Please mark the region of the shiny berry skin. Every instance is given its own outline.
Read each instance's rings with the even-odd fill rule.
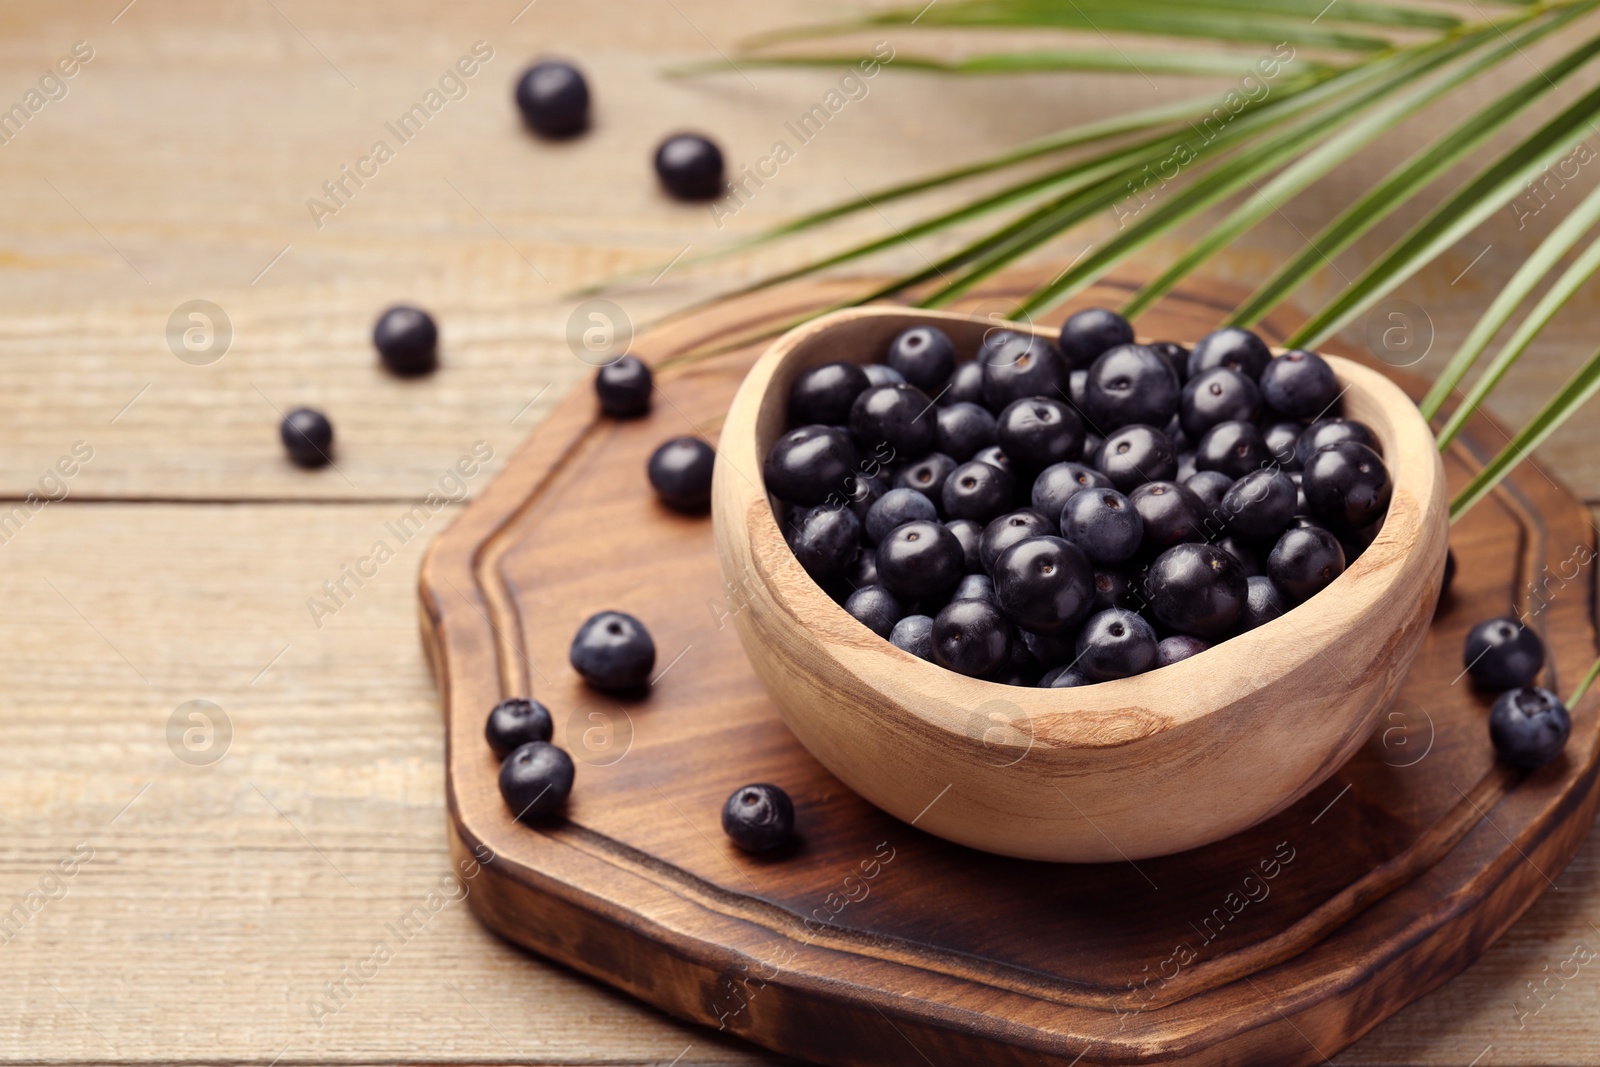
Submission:
[[[1178,415],[1179,421],[1186,435],[1196,442],[1211,428],[1222,422],[1255,420],[1260,408],[1260,394],[1255,382],[1239,372],[1227,367],[1215,367],[1192,378],[1183,386]]]
[[[849,423],[852,436],[863,449],[872,451],[885,444],[899,457],[920,456],[932,451],[936,443],[936,421],[931,400],[920,390],[908,383],[870,388],[858,396],[851,409]]]
[[[491,711],[486,721],[485,737],[495,756],[502,759],[512,751],[525,743],[550,741],[553,731],[553,721],[549,711],[542,703],[524,698],[508,698],[497,704]]]
[[[871,387],[879,387],[887,385],[907,384],[904,377],[898,370],[881,363],[862,364],[862,370],[866,374]]]
[[[1293,420],[1311,420],[1327,415],[1340,398],[1341,388],[1331,366],[1319,355],[1305,350],[1291,350],[1271,360],[1261,372],[1259,382],[1262,397],[1270,408],[1283,418]]]
[[[952,518],[964,518],[985,523],[1010,509],[1015,490],[1015,481],[1009,471],[979,460],[974,460],[959,466],[946,478],[942,490],[942,512]]]
[[[790,388],[788,400],[788,412],[791,425],[821,424],[839,426],[847,424],[855,398],[871,387],[866,374],[856,363],[836,362],[812,368],[797,376]]]
[[[1323,589],[1343,572],[1345,565],[1345,554],[1337,537],[1326,529],[1308,525],[1288,528],[1280,537],[1268,556],[1268,574],[1292,602],[1301,602]]]
[[[946,594],[957,584],[964,571],[964,554],[961,545],[953,533],[937,521],[913,521],[892,530],[878,546],[876,556],[880,584],[898,597],[912,602]]]
[[[1211,647],[1209,643],[1198,638],[1186,635],[1174,635],[1163,639],[1158,643],[1157,654],[1157,667],[1163,667],[1190,658]]]
[[[1077,669],[1094,680],[1105,681],[1141,674],[1156,667],[1158,658],[1158,644],[1155,631],[1143,617],[1131,611],[1113,609],[1096,614],[1086,622],[1077,639]]]
[[[1544,665],[1546,654],[1543,642],[1533,630],[1510,618],[1496,618],[1479,623],[1470,630],[1466,638],[1463,657],[1464,666],[1474,682],[1491,690],[1504,690],[1533,685]]]
[[[1078,414],[1062,402],[1044,397],[1033,397],[1012,402],[1002,411],[997,420],[998,444],[1007,456],[1026,467],[1036,469],[1077,458],[1081,453],[1084,431]]]
[[[907,382],[931,396],[937,394],[946,384],[956,365],[955,347],[947,335],[936,327],[918,326],[901,332],[890,344],[886,360],[889,366],[900,372]]]
[[[1094,458],[1094,464],[1110,481],[1115,488],[1126,493],[1146,482],[1171,480],[1177,472],[1177,456],[1166,436],[1152,426],[1136,424],[1120,428],[1107,435]]]
[[[1195,461],[1198,470],[1217,470],[1236,480],[1251,472],[1271,463],[1271,458],[1259,429],[1252,423],[1240,421],[1221,422],[1206,433],[1197,444]]]
[[[1336,417],[1318,419],[1304,429],[1296,444],[1296,459],[1302,468],[1312,455],[1323,448],[1346,441],[1353,441],[1365,445],[1381,455],[1381,447],[1375,435],[1366,425],[1355,420]]]
[[[596,375],[594,387],[602,412],[614,418],[631,418],[645,415],[650,409],[653,381],[653,375],[649,367],[636,357],[626,355],[599,369]]]
[[[515,100],[526,124],[535,131],[549,137],[566,137],[583,130],[588,124],[590,98],[585,79],[575,67],[563,61],[545,60],[531,66],[518,81],[515,91]]]
[[[721,819],[723,830],[739,848],[749,852],[765,852],[778,848],[788,842],[794,834],[795,816],[793,804],[787,793],[776,785],[757,783],[740,787],[731,794],[723,807]]]
[[[985,571],[992,571],[1000,555],[1013,544],[1031,537],[1053,535],[1059,532],[1057,524],[1039,513],[1030,509],[1022,509],[997,517],[986,526],[980,539],[979,552],[980,563]]]
[[[662,185],[673,196],[684,200],[707,199],[720,195],[724,190],[724,160],[720,149],[703,135],[683,132],[668,138],[658,147],[654,160],[655,170]]]
[[[1198,471],[1187,478],[1181,480],[1181,484],[1190,489],[1201,501],[1207,514],[1218,513],[1224,497],[1235,481],[1219,471]]]
[[[1290,606],[1283,594],[1269,576],[1249,576],[1247,580],[1247,594],[1245,610],[1240,614],[1239,627],[1241,632],[1256,628],[1281,616]]]
[[[996,604],[993,581],[985,574],[966,574],[959,582],[950,596],[950,600],[975,599],[986,600],[992,604]]]
[[[1084,389],[1084,412],[1090,423],[1103,433],[1125,426],[1138,424],[1162,427],[1178,412],[1180,385],[1167,360],[1146,346],[1126,343],[1102,353],[1089,368]]]
[[[1050,669],[1040,679],[1036,687],[1043,688],[1070,688],[1093,684],[1093,680],[1070,666],[1063,666]]]
[[[414,376],[428,373],[436,367],[438,334],[435,322],[427,312],[412,306],[398,305],[385,310],[373,328],[373,342],[385,367],[398,376]]]
[[[1146,577],[1146,593],[1152,613],[1164,625],[1174,631],[1214,641],[1233,633],[1245,606],[1248,588],[1246,575],[1236,558],[1213,545],[1186,543],[1167,550],[1154,561]]]
[[[994,606],[984,600],[961,600],[949,603],[935,616],[932,631],[933,659],[938,665],[965,675],[976,677],[989,674],[1008,661],[1011,643],[1011,627]]]
[[[1295,515],[1298,494],[1295,484],[1283,471],[1264,467],[1246,474],[1232,485],[1224,496],[1219,514],[1229,533],[1245,541],[1260,544],[1273,544]]]
[[[959,464],[952,457],[935,451],[910,464],[899,472],[895,479],[896,487],[913,489],[924,494],[937,505],[941,504],[945,482]]]
[[[889,487],[879,478],[862,474],[852,474],[844,479],[842,490],[833,502],[850,508],[860,521],[864,523],[871,506],[887,492]]]
[[[1189,350],[1176,342],[1164,341],[1150,343],[1150,348],[1167,360],[1180,384],[1185,383],[1188,377],[1188,365]]]
[[[605,611],[593,615],[580,626],[569,649],[570,663],[589,685],[606,690],[629,690],[642,686],[648,681],[655,662],[656,650],[652,637],[641,621],[628,613]]]
[[[963,403],[984,404],[983,377],[983,365],[977,361],[969,361],[957,365],[949,379],[945,391],[938,399],[938,403],[945,405]]]
[[[1077,493],[1068,501],[1061,514],[1060,525],[1061,537],[1078,546],[1092,564],[1103,565],[1122,563],[1132,558],[1140,549],[1144,535],[1143,522],[1137,510],[1126,496],[1110,488]]]
[[[1301,423],[1285,421],[1271,424],[1263,433],[1263,439],[1274,462],[1279,468],[1287,472],[1294,472],[1299,470],[1301,466],[1296,449],[1297,443],[1305,427]]]
[[[520,746],[509,754],[502,763],[498,781],[502,798],[518,820],[529,823],[537,822],[560,812],[570,794],[574,777],[574,764],[567,753],[545,741],[533,741]]]
[[[959,462],[965,462],[981,449],[995,445],[998,441],[998,427],[995,417],[987,409],[976,403],[960,402],[937,408],[936,414],[936,440],[938,450]]]
[[[1320,449],[1307,460],[1302,475],[1301,485],[1314,516],[1341,530],[1357,530],[1380,520],[1387,510],[1392,494],[1392,484],[1386,466],[1376,452],[1364,445],[1348,441]]]
[[[934,618],[925,615],[910,615],[899,620],[894,626],[889,636],[890,644],[921,659],[929,661],[933,661],[932,634]]]
[[[663,503],[675,510],[686,513],[704,512],[709,506],[715,453],[708,443],[698,437],[684,436],[669,440],[657,448],[648,462],[647,470],[650,483]]]
[[[1565,747],[1571,728],[1569,711],[1555,694],[1543,688],[1528,686],[1515,688],[1501,694],[1494,702],[1489,717],[1490,740],[1501,759],[1516,767],[1532,770],[1554,761]]]
[[[1094,589],[1092,568],[1080,549],[1059,537],[1041,536],[1020,541],[1008,548],[998,557],[992,570],[997,601],[1003,614],[1015,624],[1025,629],[1044,634],[1060,633],[1082,622],[1093,607]]]
[[[1235,327],[1227,327],[1207,335],[1198,342],[1190,353],[1188,364],[1188,376],[1192,378],[1213,367],[1227,366],[1252,379],[1258,379],[1263,369],[1272,357],[1265,343],[1253,332]]]
[[[1143,533],[1141,549],[1147,557],[1157,556],[1179,544],[1206,540],[1208,512],[1200,498],[1186,487],[1170,481],[1157,481],[1138,486],[1127,497],[1140,517]]]
[[[829,426],[813,425],[790,430],[774,442],[765,459],[763,473],[766,488],[780,499],[790,503],[807,506],[821,504],[834,494],[841,494],[847,490],[847,479],[854,478],[860,457],[856,446],[847,433]]]
[[[289,412],[284,418],[280,426],[280,437],[291,461],[298,466],[309,469],[323,466],[331,462],[333,438],[333,430],[330,422],[322,413],[308,408],[301,408]]]
[[[860,546],[861,524],[851,509],[842,506],[822,505],[802,512],[788,533],[788,541],[797,559],[809,575],[821,584],[825,584],[846,574]]]
[[[896,488],[890,490],[877,500],[868,511],[863,525],[867,541],[875,545],[885,538],[894,529],[909,522],[920,521],[932,521],[938,519],[937,510],[929,498],[914,489]]]
[[[1015,400],[1036,396],[1059,398],[1066,395],[1068,384],[1068,367],[1060,352],[1047,341],[1034,335],[1009,334],[992,345],[986,342],[978,357],[982,364],[984,399],[991,410],[999,410]]]
[[[904,607],[898,599],[880,584],[872,584],[856,589],[846,600],[843,606],[846,612],[880,637],[887,638],[896,624],[904,615]]]
[[[1047,516],[1059,516],[1069,499],[1078,492],[1091,488],[1112,488],[1110,479],[1096,469],[1077,463],[1066,462],[1053,465],[1044,469],[1034,480],[1030,495],[1033,509]]]
[[[1062,326],[1059,339],[1059,347],[1070,368],[1086,368],[1103,353],[1120,345],[1131,344],[1134,340],[1134,331],[1127,319],[1115,312],[1105,308],[1095,307],[1080,311],[1068,317]]]
[[[982,536],[985,526],[975,521],[968,519],[949,520],[945,525],[957,539],[963,550],[963,567],[965,572],[975,574],[983,572],[980,553]]]

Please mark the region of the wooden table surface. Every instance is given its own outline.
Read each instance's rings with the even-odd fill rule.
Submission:
[[[0,109],[23,100],[62,56],[93,54],[0,150],[0,494],[15,518],[0,517],[0,686],[6,706],[0,768],[0,1062],[750,1064],[779,1062],[758,1050],[679,1024],[494,939],[461,906],[446,851],[440,720],[417,637],[415,574],[422,547],[460,505],[445,499],[407,540],[390,528],[418,502],[475,493],[553,402],[590,373],[565,340],[575,286],[724,242],[798,210],[993,150],[1071,121],[1196,90],[1176,82],[1059,77],[949,81],[890,69],[730,218],[665,200],[654,187],[648,156],[660,136],[685,126],[713,132],[735,164],[758,160],[837,80],[830,72],[745,70],[670,82],[662,66],[728,51],[743,35],[839,10],[785,0],[459,0],[455,3],[276,0],[97,0],[55,5],[0,2]],[[1590,844],[1525,918],[1479,964],[1336,1058],[1347,1065],[1600,1065],[1600,969],[1545,983],[1579,947],[1600,946],[1600,844]],[[1554,210],[1526,220],[1502,212],[1401,294],[1436,336],[1422,371],[1439,366],[1491,291],[1553,222]],[[579,59],[597,96],[595,129],[571,144],[539,144],[519,129],[508,88],[528,58],[552,51]],[[1301,232],[1354,195],[1436,120],[1398,132],[1213,266],[1215,277],[1245,283],[1300,246]],[[416,383],[378,373],[367,338],[379,309],[403,298],[432,308],[444,333],[442,370]],[[1593,346],[1589,297],[1559,322],[1491,406],[1518,425]],[[812,243],[709,269],[679,267],[613,296],[638,325],[799,255]],[[324,408],[338,427],[338,468],[309,474],[289,467],[276,440],[279,412],[300,403]],[[1541,455],[1586,500],[1600,497],[1600,428],[1586,417],[1555,438]],[[191,299],[223,308],[233,335],[220,359],[175,358],[168,319]],[[406,144],[386,130],[476,46],[481,61]],[[394,155],[317,224],[306,204],[382,138]],[[837,235],[878,234],[911,216],[902,207],[854,220]],[[182,739],[195,699],[221,707],[216,734]],[[1061,262],[1116,224],[1108,216],[1047,254]],[[358,583],[345,576],[382,539],[396,554]],[[447,473],[475,448],[494,457],[462,485]],[[1347,272],[1399,232],[1390,229],[1339,260]],[[1523,78],[1548,55],[1537,51],[1510,64],[1500,81]],[[392,948],[378,967],[361,966],[381,939]],[[1482,88],[1448,106],[1459,113],[1486,98]]]

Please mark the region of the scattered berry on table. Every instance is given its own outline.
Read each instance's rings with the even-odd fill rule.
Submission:
[[[697,133],[680,133],[667,138],[657,149],[654,162],[656,173],[664,188],[673,196],[686,200],[709,199],[724,193],[724,160],[721,150],[709,139]]]
[[[431,372],[437,364],[438,331],[434,320],[427,312],[412,306],[398,305],[385,310],[374,325],[373,341],[382,362],[392,373],[402,376],[415,376]]]
[[[787,793],[776,785],[758,783],[740,787],[730,795],[723,808],[721,819],[724,831],[737,846],[748,852],[766,852],[782,846],[793,837],[795,826],[795,814],[793,804]]]
[[[309,408],[301,408],[289,412],[284,418],[280,427],[280,437],[291,461],[297,465],[306,468],[315,468],[331,463],[333,440],[333,429],[327,417],[320,412]]]
[[[573,667],[587,683],[597,688],[614,691],[636,689],[648,681],[655,662],[656,650],[652,637],[641,621],[631,615],[615,611],[603,611],[592,616],[580,626],[571,644],[568,656]]]
[[[503,761],[498,779],[501,795],[514,817],[524,822],[535,822],[548,818],[561,810],[570,794],[574,777],[574,765],[568,753],[545,741],[531,741],[516,748]]]
[[[704,512],[709,506],[715,453],[708,443],[697,437],[683,436],[671,439],[659,446],[650,457],[647,467],[649,481],[662,502],[675,510],[686,513]]]
[[[516,84],[515,100],[526,124],[535,131],[549,137],[566,137],[581,131],[588,125],[590,97],[587,85],[581,72],[571,64],[560,60],[543,60],[529,67]]]
[[[1543,642],[1534,631],[1511,618],[1496,618],[1477,623],[1466,636],[1463,654],[1464,667],[1474,682],[1490,690],[1497,691],[1530,686],[1543,668],[1546,656]]]
[[[636,357],[626,355],[599,369],[595,379],[595,389],[602,412],[614,418],[631,418],[643,415],[649,411],[653,386],[653,375],[649,367]]]
[[[550,740],[553,730],[552,718],[547,708],[540,702],[524,698],[508,698],[497,704],[491,711],[486,721],[485,737],[496,756],[503,758],[513,750],[530,742],[545,742]]]
[[[1554,693],[1542,688],[1527,686],[1509,689],[1494,701],[1489,718],[1490,739],[1500,757],[1512,766],[1534,770],[1551,762],[1561,754],[1570,733],[1571,723],[1569,711]]]

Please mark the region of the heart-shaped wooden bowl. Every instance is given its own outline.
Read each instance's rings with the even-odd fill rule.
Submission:
[[[793,330],[771,345],[742,383],[722,429],[712,496],[719,565],[747,657],[791,730],[821,763],[870,802],[921,829],[974,848],[1027,859],[1084,862],[1136,859],[1186,850],[1233,834],[1274,815],[1326,779],[1361,746],[1401,683],[1433,617],[1445,561],[1448,527],[1443,466],[1428,427],[1411,400],[1383,375],[1343,359],[1327,357],[1344,387],[1343,413],[1369,425],[1379,439],[1395,486],[1388,514],[1373,544],[1327,589],[1274,621],[1180,663],[1132,678],[1069,689],[1021,688],[965,677],[897,649],[848,615],[798,565],[780,530],[762,478],[763,457],[785,427],[787,392],[798,373],[825,362],[878,360],[896,333],[916,324],[937,324],[970,359],[993,321],[958,314],[876,307],[831,313]]]

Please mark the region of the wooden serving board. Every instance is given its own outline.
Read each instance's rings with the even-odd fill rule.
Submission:
[[[663,438],[693,431],[715,441],[722,415],[760,344],[674,364],[674,355],[831,302],[847,288],[818,284],[724,304],[638,339],[633,352],[661,367],[653,415],[630,423],[599,418],[589,389],[575,389],[428,554],[421,575],[423,637],[445,707],[450,827],[460,861],[484,860],[468,900],[497,933],[689,1020],[730,1031],[774,1050],[828,1064],[1317,1064],[1469,964],[1544,891],[1578,848],[1594,816],[1600,732],[1593,695],[1578,708],[1565,758],[1528,777],[1496,764],[1485,727],[1490,698],[1460,676],[1464,631],[1486,616],[1524,612],[1553,652],[1544,684],[1565,693],[1595,656],[1591,528],[1578,501],[1530,462],[1452,531],[1458,575],[1400,697],[1363,751],[1300,803],[1255,829],[1191,853],[1130,863],[1072,866],[1009,860],[951,845],[873,809],[824,771],[788,733],[747,666],[727,614],[737,607],[719,579],[708,519],[675,515],[655,503],[644,475],[646,457]],[[515,823],[496,791],[497,765],[481,735],[486,711],[503,696],[532,693],[549,706],[578,773],[566,820],[538,830]],[[625,701],[584,688],[566,661],[567,645],[582,618],[611,607],[644,619],[658,643],[658,675],[647,698]],[[801,841],[779,857],[747,857],[721,835],[719,809],[733,788],[753,780],[780,783],[796,801]],[[1191,341],[1216,325],[1228,295],[1196,286],[1172,296],[1138,323],[1142,334]],[[1445,457],[1456,486],[1508,439],[1480,417]],[[1074,304],[1119,303],[1131,287],[1110,281]],[[997,309],[1023,286],[1013,278],[973,302]]]

